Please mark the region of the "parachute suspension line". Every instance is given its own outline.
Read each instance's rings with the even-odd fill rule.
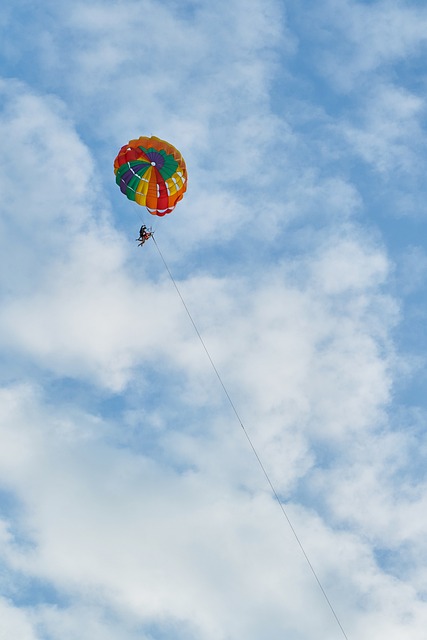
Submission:
[[[137,214],[142,224],[146,225],[147,227],[152,229],[153,233],[156,231],[157,225],[157,216],[155,216],[149,215],[149,218],[155,218],[154,222],[149,220],[149,219],[145,217],[147,214],[144,215],[144,213],[138,210]]]
[[[279,506],[282,513],[285,518],[308,565],[333,615],[345,639],[349,640],[334,608],[313,566],[295,529],[285,509],[261,459],[247,431],[231,398],[216,366],[202,337],[171,272],[158,245],[154,236],[151,237],[156,247],[160,257],[165,267],[195,331],[221,386],[236,417],[264,475]]]

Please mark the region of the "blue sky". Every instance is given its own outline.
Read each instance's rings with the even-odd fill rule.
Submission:
[[[343,637],[259,468],[153,243],[138,249],[134,240],[142,220],[154,223],[159,246],[230,395],[350,640],[424,640],[427,624],[426,340],[427,257],[426,236],[426,87],[427,9],[423,2],[331,0],[174,1],[16,2],[5,1],[0,9],[1,40],[0,115],[1,160],[0,311],[0,639],[39,640],[335,640]],[[171,215],[156,221],[120,193],[113,176],[113,161],[120,147],[132,138],[152,134],[168,140],[184,154],[189,174],[188,193]]]

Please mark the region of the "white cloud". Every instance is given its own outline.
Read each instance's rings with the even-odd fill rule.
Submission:
[[[1,206],[3,231],[0,241],[0,258],[2,283],[7,290],[16,292],[34,290],[35,278],[40,277],[57,254],[67,254],[69,241],[78,232],[85,232],[93,222],[93,207],[97,199],[101,210],[102,200],[90,154],[77,135],[62,102],[53,96],[38,96],[18,82],[4,80],[0,85],[3,101],[0,123],[0,131],[3,143],[0,184],[3,195]],[[102,212],[98,211],[99,219],[102,220]]]
[[[426,36],[427,14],[424,7],[398,1],[390,2],[384,0],[366,3],[352,0],[329,0],[326,7],[315,8],[311,21],[313,28],[320,23],[319,37],[323,45],[323,49],[318,57],[319,67],[335,85],[344,90],[357,90],[361,82],[378,70],[383,71],[394,62],[411,58],[422,54],[426,45]],[[333,42],[338,49],[339,56],[336,49],[329,46]]]
[[[64,415],[64,408],[54,413],[30,387],[3,389],[1,425],[2,436],[1,469],[2,480],[18,497],[22,506],[21,529],[31,544],[21,547],[12,540],[4,540],[3,556],[10,566],[52,583],[71,599],[86,599],[87,610],[78,605],[63,610],[44,608],[33,611],[32,618],[48,628],[64,631],[66,639],[77,637],[71,613],[101,638],[103,627],[95,609],[110,609],[116,619],[127,619],[130,624],[149,624],[157,618],[189,625],[200,638],[237,637],[243,633],[249,638],[257,638],[264,628],[273,639],[286,633],[294,639],[313,633],[316,628],[333,635],[335,627],[283,518],[269,495],[245,493],[229,485],[215,485],[205,471],[179,474],[128,450],[118,451],[102,441],[101,425],[93,429],[91,416]],[[376,600],[376,607],[359,606],[357,623],[369,639],[375,637],[371,625],[383,628],[378,611],[389,610],[390,599],[399,603],[393,614],[394,626],[400,627],[407,611],[419,625],[424,613],[413,608],[407,586],[381,575],[365,542],[354,536],[329,530],[316,514],[290,504],[286,508],[334,602],[345,617],[354,599],[368,593]],[[16,442],[27,453],[18,463]],[[308,618],[302,614],[309,606],[314,615]],[[379,596],[387,588],[388,598]]]
[[[416,95],[397,87],[387,86],[380,84],[372,91],[360,110],[361,123],[348,122],[341,124],[339,129],[357,153],[380,173],[394,175],[401,172],[418,174],[419,170],[418,147],[422,138],[422,119],[425,108],[425,102]]]
[[[39,637],[35,631],[32,622],[31,617],[24,611],[15,607],[4,598],[0,598],[0,640],[9,640],[12,638],[18,638],[21,640],[39,640]]]
[[[112,161],[119,146],[139,133],[156,133],[176,143],[187,159],[191,177],[186,197],[175,214],[158,223],[157,239],[230,395],[279,493],[287,499],[286,509],[350,637],[425,639],[425,488],[422,437],[393,415],[395,377],[411,367],[396,354],[394,331],[404,307],[389,294],[394,259],[354,219],[369,208],[374,222],[378,208],[353,166],[355,153],[386,178],[410,173],[420,160],[423,102],[420,92],[381,76],[368,92],[362,83],[404,56],[421,51],[424,13],[395,5],[328,2],[320,11],[332,34],[348,34],[348,57],[341,45],[316,56],[327,75],[340,67],[330,86],[361,89],[357,103],[340,103],[341,118],[334,123],[321,93],[307,97],[311,78],[298,57],[278,78],[279,53],[296,54],[297,29],[288,31],[278,2],[226,3],[73,3],[43,10],[33,25],[35,75],[26,84],[3,79],[0,131],[4,145],[2,160],[1,280],[5,290],[0,313],[0,340],[5,357],[0,397],[0,489],[2,559],[6,577],[1,588],[10,599],[1,601],[8,637],[77,639],[162,638],[302,640],[340,636],[335,622],[269,489],[152,243],[139,250],[132,239],[139,209],[122,197],[113,181]],[[272,88],[285,77],[280,96],[295,92],[291,107],[273,113]],[[32,584],[39,598],[19,599],[13,578]],[[405,280],[415,267],[422,282],[422,251],[408,256]],[[48,585],[56,595],[45,599],[40,584]],[[393,40],[400,17],[404,22],[401,36]],[[25,55],[31,38],[14,55]]]

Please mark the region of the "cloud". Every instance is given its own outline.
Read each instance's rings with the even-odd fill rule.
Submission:
[[[422,7],[336,1],[307,8],[257,0],[249,13],[243,0],[211,5],[204,3],[107,2],[42,5],[27,15],[18,47],[16,35],[24,6],[14,5],[5,42],[8,79],[1,80],[2,189],[0,342],[3,354],[0,385],[0,522],[3,610],[7,637],[79,639],[162,638],[234,639],[335,637],[340,632],[241,430],[242,421],[349,636],[424,639],[425,629],[424,411],[401,406],[396,390],[415,368],[400,339],[408,308],[399,295],[422,292],[423,248],[418,237],[414,251],[382,232],[404,198],[412,200],[423,171],[423,98],[417,84],[402,77],[399,65],[416,63],[424,46]],[[138,250],[133,237],[144,211],[123,198],[113,181],[112,161],[122,143],[142,133],[155,133],[171,140],[184,153],[191,175],[188,192],[174,214],[156,222],[156,241],[238,413],[236,418],[153,242]]]
[[[378,72],[387,73],[393,63],[421,56],[426,45],[425,27],[427,20],[425,8],[414,3],[406,4],[399,1],[391,3],[382,1],[365,3],[348,0],[344,2],[332,0],[325,7],[314,9],[311,19],[311,26],[318,29],[318,41],[321,46],[321,52],[318,61],[318,67],[337,88],[345,91],[356,90],[360,82],[366,82],[367,78]],[[339,55],[331,47],[332,39],[339,50]]]
[[[103,441],[100,423],[75,411],[66,415],[63,408],[53,413],[37,390],[28,386],[3,389],[1,478],[19,498],[25,546],[11,535],[3,544],[3,556],[10,568],[50,582],[76,603],[59,609],[36,607],[31,616],[44,629],[61,629],[72,638],[76,635],[72,614],[100,637],[108,610],[114,620],[148,629],[151,621],[160,618],[178,626],[189,624],[190,633],[208,639],[243,633],[255,639],[263,628],[277,638],[285,632],[295,639],[320,627],[332,634],[333,622],[322,608],[315,585],[274,502],[263,492],[247,494],[234,487],[212,483],[206,470],[180,474],[129,450],[118,451]],[[305,545],[316,560],[316,567],[342,611],[351,605],[354,587],[362,593],[372,588],[379,593],[388,584],[389,596],[396,599],[404,594],[406,588],[381,576],[365,543],[350,534],[330,531],[315,513],[290,504],[286,507]],[[308,620],[301,615],[310,605],[317,614]],[[410,604],[404,598],[398,609],[403,612]],[[20,462],[16,454],[18,448],[26,453]],[[331,552],[339,546],[339,557]],[[116,637],[114,626],[108,633]]]
[[[4,232],[1,237],[2,282],[4,286],[15,291],[29,289],[28,273],[30,269],[33,276],[41,275],[49,260],[62,251],[67,252],[67,240],[69,236],[88,227],[96,198],[100,196],[96,183],[92,158],[78,136],[62,102],[53,96],[41,96],[29,91],[26,86],[15,81],[3,80],[0,87],[3,99],[0,127],[5,153],[2,157],[1,186],[4,196],[2,202],[2,222]]]
[[[398,173],[419,173],[419,163],[417,150],[422,134],[422,120],[425,107],[424,101],[416,95],[397,87],[379,85],[373,90],[371,95],[360,110],[362,121],[359,125],[348,122],[340,128],[342,133],[360,156],[380,173],[391,175]]]
[[[8,602],[5,598],[0,598],[0,608],[1,622],[0,637],[3,640],[14,637],[18,637],[24,640],[38,640],[36,633],[32,624],[31,618],[26,612],[16,608]]]

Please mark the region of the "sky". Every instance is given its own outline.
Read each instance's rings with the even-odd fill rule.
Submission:
[[[0,640],[361,640],[425,640],[427,624],[427,493],[426,384],[427,314],[426,169],[427,8],[422,0],[162,0],[39,0],[5,0],[0,7],[0,282]],[[155,135],[174,144],[186,159],[189,189],[172,214],[157,219],[122,195],[114,180],[113,161],[121,146],[142,135]],[[243,425],[341,625],[334,616],[246,438]],[[135,242],[141,222],[154,225],[156,241],[139,248]]]

